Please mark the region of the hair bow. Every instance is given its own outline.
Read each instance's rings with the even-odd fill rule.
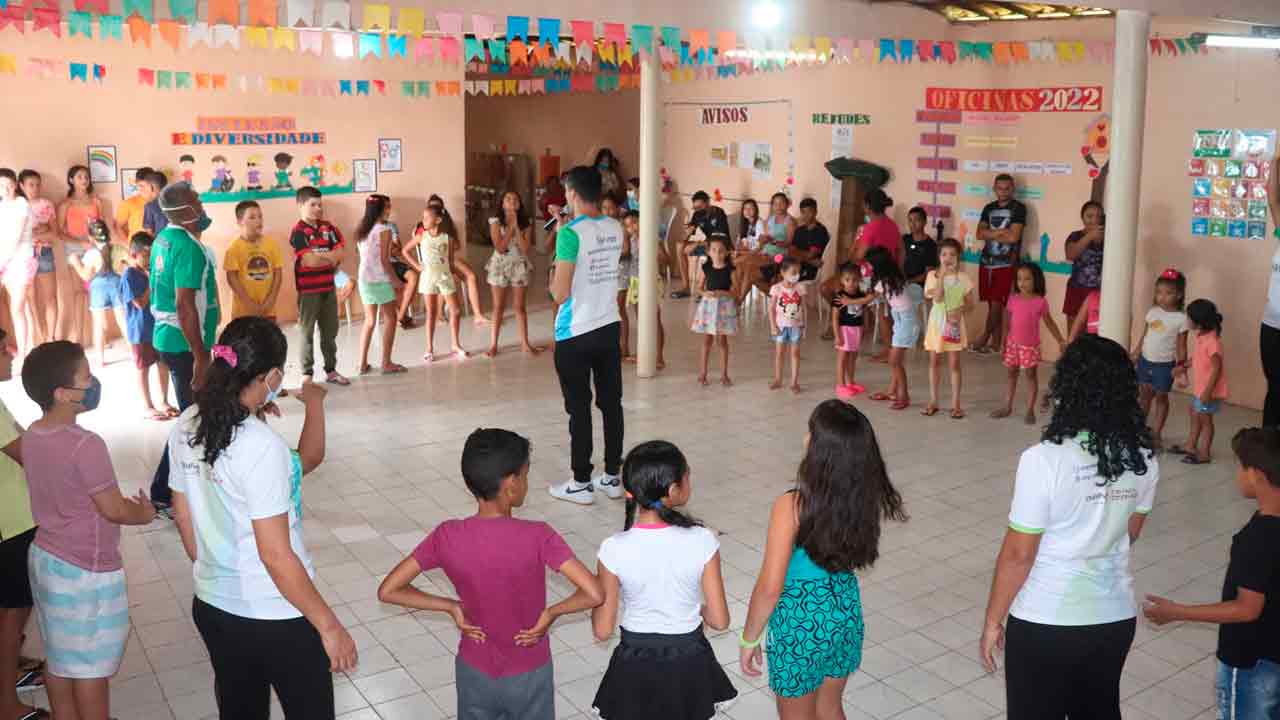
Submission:
[[[775,263],[780,264],[784,261],[784,254],[779,253],[773,257]]]
[[[219,344],[212,347],[211,352],[212,356],[222,360],[232,368],[236,368],[238,363],[238,357],[234,349],[229,346]]]
[[[1172,267],[1168,267],[1162,272],[1160,276],[1161,279],[1172,280],[1176,281],[1182,277],[1182,274],[1176,269]]]

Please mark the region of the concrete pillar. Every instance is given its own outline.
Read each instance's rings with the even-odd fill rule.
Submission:
[[[641,62],[640,139],[640,239],[638,252],[640,280],[636,347],[638,376],[642,378],[653,377],[656,373],[657,350],[658,274],[658,251],[660,212],[662,201],[660,170],[661,146],[663,121],[660,101],[661,69],[656,52],[650,54]]]

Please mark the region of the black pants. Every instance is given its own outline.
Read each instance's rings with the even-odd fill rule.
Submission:
[[[1054,626],[1028,622],[1010,616],[1007,626],[1005,660],[1008,720],[1121,720],[1120,703],[1120,679],[1126,657],[1135,636],[1136,619],[1098,625],[1080,626]]]
[[[175,353],[160,352],[160,357],[169,367],[171,380],[176,396],[179,410],[185,411],[194,401],[191,385],[194,374],[194,357],[191,352]],[[162,453],[162,457],[154,475],[150,490],[151,501],[167,505],[172,503],[172,494],[169,484],[169,460],[166,444],[166,451]]]
[[[222,611],[196,598],[193,602],[193,619],[207,647],[214,672],[215,694],[221,720],[269,720],[270,690],[275,689],[286,719],[309,720],[333,720],[335,713],[333,682],[328,658],[318,633],[306,618],[283,620],[262,620],[245,618]]]
[[[616,475],[621,468],[624,425],[621,402],[622,396],[622,378],[620,344],[620,323],[614,323],[582,335],[556,343],[554,356],[556,369],[569,419],[572,470],[575,482],[584,483],[591,481],[593,445],[591,409],[592,393],[591,385],[594,377],[596,406],[602,411],[605,446],[604,459],[605,472]]]
[[[1264,427],[1275,427],[1280,426],[1280,330],[1263,324],[1260,333],[1260,352],[1262,365],[1267,385],[1267,391],[1264,402],[1263,423]]]

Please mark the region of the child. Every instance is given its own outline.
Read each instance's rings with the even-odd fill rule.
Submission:
[[[799,381],[800,342],[803,338],[806,317],[804,299],[807,288],[799,284],[801,268],[799,261],[785,257],[780,264],[780,274],[783,280],[769,289],[770,302],[769,321],[775,345],[774,377],[769,389],[775,390],[781,387],[784,356],[789,346],[792,364],[791,389],[795,394],[801,392]]]
[[[1015,291],[1008,299],[1005,305],[1007,316],[1003,350],[1003,363],[1008,371],[1008,386],[1005,405],[991,412],[991,418],[1005,418],[1011,416],[1020,371],[1025,375],[1029,391],[1028,403],[1024,421],[1028,426],[1036,423],[1035,407],[1038,391],[1038,366],[1041,360],[1040,337],[1040,325],[1042,321],[1059,344],[1060,351],[1065,350],[1065,340],[1052,316],[1046,298],[1046,279],[1039,265],[1027,262],[1017,266],[1015,278]]]
[[[56,220],[56,209],[48,200],[38,198],[30,201],[32,245],[36,256],[36,274],[33,280],[31,306],[34,312],[34,326],[33,333],[41,342],[55,339],[61,323],[62,304],[59,297],[55,258],[64,257],[65,247]]]
[[[625,211],[640,211],[639,201],[640,181],[639,177],[632,177],[626,181],[626,194]]]
[[[474,326],[480,326],[491,321],[482,313],[481,309],[477,275],[465,258],[461,248],[460,234],[450,214],[445,207],[443,199],[439,195],[433,194],[428,198],[428,205],[438,210],[441,216],[440,225],[441,231],[452,237],[458,250],[451,255],[451,271],[460,277],[466,286],[467,295],[474,317]]]
[[[510,289],[523,351],[535,356],[545,348],[531,344],[528,334],[528,322],[526,295],[532,265],[529,260],[532,241],[532,225],[525,211],[520,194],[508,190],[502,197],[502,211],[501,216],[490,218],[490,233],[495,250],[486,267],[493,302],[492,313],[491,344],[484,356],[492,358],[498,354],[498,344],[506,303],[508,287]]]
[[[624,252],[631,250],[632,256],[628,269],[626,304],[630,307],[637,307],[639,302],[640,270],[640,263],[638,251],[639,235],[639,211],[630,209],[624,214],[623,225],[625,233]],[[669,260],[664,242],[660,238],[657,247],[657,270],[656,286],[658,299],[665,296],[665,283],[661,274],[661,268],[666,267]],[[660,370],[666,367],[664,356],[665,334],[661,316],[661,303],[657,308],[657,352],[656,369]],[[635,356],[623,357],[624,362],[633,363],[637,361]],[[622,314],[625,323],[628,316],[625,307]],[[623,339],[623,348],[627,347],[627,340]]]
[[[1275,718],[1280,704],[1280,517],[1280,431],[1275,428],[1245,428],[1232,439],[1232,449],[1239,463],[1236,475],[1237,486],[1244,497],[1256,501],[1257,510],[1232,540],[1221,603],[1186,605],[1148,594],[1143,614],[1156,625],[1177,621],[1219,623],[1217,651],[1217,716],[1221,718]]]
[[[910,282],[901,267],[890,252],[881,247],[872,247],[866,257],[872,268],[872,277],[876,294],[886,300],[892,321],[892,333],[888,359],[891,370],[891,384],[888,393],[878,393],[872,396],[873,400],[883,401],[892,400],[891,409],[899,411],[911,407],[905,363],[906,350],[914,348],[922,332],[916,310],[923,300],[923,292],[920,285]]]
[[[627,309],[628,298],[633,272],[638,278],[638,219],[637,224],[637,232],[635,236],[626,230],[625,217],[631,213],[636,211],[628,211],[621,219],[624,225],[624,231],[618,268],[618,290],[616,298],[620,319],[620,351],[623,362],[633,363],[637,360],[630,351],[630,323]],[[606,199],[602,199],[602,213],[607,214],[604,209]]]
[[[157,198],[159,190],[151,181],[152,167],[143,167],[135,171],[135,194],[123,200],[116,209],[114,216],[114,225],[111,229],[113,235],[119,237],[122,243],[138,232],[148,232],[154,235],[154,228],[149,228],[146,224],[146,205]]]
[[[22,438],[22,456],[28,475],[32,513],[38,529],[29,556],[30,578],[38,625],[47,655],[46,688],[53,713],[58,717],[105,718],[109,708],[109,681],[119,668],[130,629],[126,583],[120,550],[120,524],[147,525],[156,513],[143,491],[128,500],[121,494],[104,439],[76,424],[77,415],[97,408],[101,395],[101,384],[90,372],[89,364],[81,345],[58,340],[33,349],[22,368],[22,382],[27,394],[43,411],[42,417],[30,426]]]
[[[1211,462],[1211,451],[1215,430],[1213,417],[1220,409],[1222,400],[1228,397],[1227,383],[1221,335],[1223,318],[1212,301],[1198,298],[1186,307],[1189,329],[1195,331],[1196,342],[1191,361],[1191,370],[1193,377],[1193,394],[1189,408],[1189,438],[1183,445],[1170,447],[1168,452],[1184,455],[1182,462],[1193,466]],[[1204,443],[1199,442],[1203,435]]]
[[[1169,409],[1168,393],[1172,390],[1175,373],[1185,370],[1187,355],[1187,317],[1184,311],[1186,277],[1174,268],[1168,268],[1158,278],[1155,285],[1153,306],[1147,312],[1143,331],[1134,347],[1132,358],[1135,363],[1142,407],[1145,416],[1149,417],[1154,403],[1155,412],[1152,427],[1156,448],[1163,447],[1162,435]]]
[[[930,272],[925,283],[925,297],[932,301],[924,348],[930,353],[930,402],[922,412],[923,416],[932,417],[939,412],[939,390],[942,354],[947,353],[949,361],[952,393],[952,409],[950,414],[953,419],[962,419],[966,416],[959,403],[962,384],[961,355],[967,346],[967,331],[964,317],[974,304],[972,280],[960,271],[961,247],[955,239],[947,238],[939,246],[940,269]]]
[[[877,558],[882,519],[907,520],[901,496],[891,483],[871,423],[857,408],[834,399],[819,404],[809,419],[804,458],[797,474],[796,487],[775,500],[769,522],[764,558],[740,638],[740,667],[745,677],[760,677],[764,630],[768,627],[769,684],[782,718],[842,718],[842,695],[849,676],[861,666],[864,633],[863,611],[856,571],[871,567]]]
[[[865,306],[873,300],[874,296],[864,293],[861,287],[861,272],[859,266],[853,263],[845,263],[839,270],[839,287],[832,300],[831,324],[837,353],[835,393],[841,399],[851,399],[866,389],[855,382],[857,355],[860,348]]]
[[[125,328],[123,303],[120,296],[120,278],[110,265],[112,245],[109,228],[102,220],[90,221],[89,230],[93,247],[85,253],[76,269],[89,289],[94,344],[96,349],[98,367],[106,367],[106,316],[108,311],[115,313],[117,328]]]
[[[239,236],[228,246],[224,260],[228,284],[233,294],[232,319],[244,316],[256,316],[276,320],[276,306],[283,281],[283,260],[278,246],[274,240],[263,236],[263,215],[260,205],[256,201],[246,200],[235,205],[235,215],[240,231]]]
[[[465,441],[461,465],[463,480],[479,504],[475,516],[442,522],[386,576],[378,590],[379,601],[414,609],[448,613],[461,633],[455,662],[458,717],[467,718],[511,717],[549,719],[556,717],[549,629],[558,617],[598,606],[604,599],[599,580],[578,560],[564,540],[546,523],[512,518],[513,509],[523,506],[527,493],[531,446],[529,440],[507,430],[487,428],[474,431]],[[417,590],[412,583],[424,572],[440,567],[458,591],[458,601]],[[578,588],[572,595],[546,608],[546,568],[559,572]]]
[[[716,234],[709,239],[707,253],[699,273],[698,300],[691,328],[693,332],[704,335],[701,353],[699,383],[704,386],[710,384],[707,379],[709,359],[712,347],[718,342],[722,369],[721,384],[726,387],[732,386],[728,365],[729,359],[729,337],[737,333],[740,289],[734,266],[729,258],[732,250],[727,236]]]
[[[387,224],[391,211],[391,200],[387,195],[371,194],[366,201],[365,212],[356,230],[360,261],[358,288],[364,308],[360,347],[359,374],[366,375],[372,370],[368,362],[369,348],[379,314],[382,322],[382,351],[381,374],[388,375],[407,372],[407,368],[391,361],[397,327],[396,314],[396,294],[393,285],[395,274],[390,263],[392,232]]]
[[[440,298],[442,294],[448,310],[453,354],[458,360],[464,360],[469,356],[460,344],[460,325],[461,319],[456,285],[452,270],[456,239],[443,226],[446,211],[429,203],[424,209],[421,222],[417,226],[414,236],[404,247],[403,258],[411,264],[419,275],[419,292],[425,296],[427,309],[426,336],[426,349],[423,359],[429,363],[436,359],[434,352],[434,331],[441,307]]]
[[[126,337],[131,346],[133,357],[146,410],[145,418],[160,421],[168,421],[178,416],[178,410],[168,404],[169,369],[151,344],[154,321],[149,302],[149,266],[152,237],[143,231],[134,235],[131,241],[129,263],[120,279],[119,292],[125,308],[126,322]],[[160,402],[153,405],[149,382],[149,372],[153,365],[157,367],[160,390]]]
[[[666,720],[707,720],[716,715],[717,705],[733,699],[738,693],[719,664],[701,626],[705,625],[723,632],[730,624],[717,535],[680,511],[692,494],[688,462],[679,449],[667,441],[645,441],[627,454],[621,471],[626,498],[624,530],[604,540],[598,553],[598,571],[604,592],[604,603],[592,611],[593,634],[602,643],[612,637],[622,605],[621,637],[591,705],[603,720],[662,718]]]
[[[320,343],[324,362],[325,382],[345,387],[351,382],[337,371],[338,294],[334,278],[342,263],[345,251],[343,238],[339,230],[325,219],[320,190],[304,185],[295,195],[300,218],[290,234],[290,244],[295,254],[295,279],[298,295],[301,342],[301,366],[304,382],[312,382],[314,370],[314,333],[318,324],[321,336]]]
[[[1098,335],[1100,323],[1100,301],[1101,295],[1099,290],[1093,290],[1087,295],[1084,305],[1085,311],[1077,314],[1072,324],[1069,336],[1069,342],[1073,341],[1083,334]]]

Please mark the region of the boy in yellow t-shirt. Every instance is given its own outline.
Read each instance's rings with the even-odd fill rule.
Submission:
[[[136,172],[136,184],[137,192],[131,197],[123,201],[117,206],[114,219],[117,241],[126,249],[132,236],[138,232],[146,232],[154,236],[156,232],[154,228],[147,227],[145,220],[145,206],[159,195],[159,188],[152,177],[153,171],[149,168],[142,168]]]
[[[234,210],[241,233],[227,249],[224,260],[229,285],[233,293],[232,317],[257,316],[275,320],[277,299],[282,283],[283,264],[280,249],[276,243],[262,234],[263,218],[260,206],[255,201],[241,201]]]

